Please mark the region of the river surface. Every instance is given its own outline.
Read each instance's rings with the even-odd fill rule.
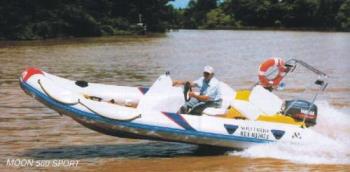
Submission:
[[[98,171],[102,170],[125,171],[331,171],[350,171],[350,101],[350,33],[318,32],[269,31],[227,31],[181,30],[157,36],[128,36],[16,42],[0,42],[0,171],[69,170]],[[233,151],[222,154],[207,154],[205,149],[199,149],[193,145],[142,140],[123,139],[104,135],[87,129],[66,116],[61,116],[25,94],[19,87],[18,78],[22,71],[29,67],[37,67],[47,72],[74,80],[84,79],[88,81],[116,85],[139,86],[150,86],[158,76],[169,70],[173,79],[193,80],[200,76],[205,65],[212,65],[216,71],[216,77],[236,89],[250,88],[257,80],[258,66],[265,59],[273,56],[299,59],[311,64],[329,75],[329,86],[325,93],[321,94],[317,102],[319,109],[318,125],[314,129],[324,137],[335,142],[333,146],[325,145],[323,138],[314,139],[314,145],[285,145],[277,144],[256,146],[242,151]],[[299,97],[311,99],[316,90],[313,83],[318,77],[299,66],[286,80],[286,90],[276,93],[284,99]],[[79,160],[78,167],[11,167],[6,164],[9,159],[44,160]]]

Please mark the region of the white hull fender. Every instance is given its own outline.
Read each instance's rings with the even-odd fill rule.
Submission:
[[[177,114],[175,110],[184,102],[183,97],[182,90],[171,86],[170,77],[166,75],[161,76],[150,89],[149,96],[146,88],[115,86],[90,83],[83,87],[77,85],[75,81],[69,80],[52,75],[35,68],[30,68],[23,73],[20,79],[21,88],[27,93],[49,107],[61,113],[69,116],[80,123],[89,128],[103,133],[120,137],[170,141],[233,148],[246,148],[255,144],[275,142],[286,142],[299,143],[306,137],[311,130],[294,125],[251,120],[244,120],[227,118],[205,115],[197,116],[186,114]],[[157,94],[157,88],[160,84],[163,87],[169,87],[161,94]],[[149,101],[148,105],[153,106],[153,109],[146,106]],[[133,103],[128,105],[128,101]],[[134,107],[135,104],[140,106]]]

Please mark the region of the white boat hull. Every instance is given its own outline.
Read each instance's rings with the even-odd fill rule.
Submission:
[[[34,97],[42,103],[60,113],[69,116],[86,127],[105,134],[121,137],[141,139],[158,140],[222,147],[243,149],[256,144],[261,144],[273,142],[280,142],[297,143],[302,142],[303,138],[308,137],[310,130],[293,125],[261,121],[232,119],[205,115],[197,116],[186,114],[178,114],[174,112],[159,111],[149,109],[145,110],[132,107],[126,107],[111,103],[94,101],[86,98],[85,94],[97,93],[95,94],[105,95],[104,99],[110,99],[122,96],[130,101],[138,102],[144,95],[144,90],[136,87],[123,87],[89,83],[89,87],[83,88],[75,85],[74,81],[65,79],[43,72],[39,70],[35,72],[28,70],[23,73],[20,82],[21,87],[25,92]],[[114,110],[108,111],[109,107]],[[50,88],[50,81],[52,88]]]

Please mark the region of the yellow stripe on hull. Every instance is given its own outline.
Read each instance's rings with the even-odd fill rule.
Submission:
[[[273,115],[260,115],[256,120],[258,121],[262,121],[278,123],[282,123],[294,125],[300,126],[304,126],[304,123],[303,122],[299,122],[292,118],[288,116],[281,114],[277,114]]]

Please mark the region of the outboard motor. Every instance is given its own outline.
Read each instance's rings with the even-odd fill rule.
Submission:
[[[284,104],[282,111],[282,113],[293,118],[294,119],[298,121],[304,121],[307,128],[308,127],[316,125],[317,113],[317,106],[314,104],[310,102],[303,100],[287,100]]]

